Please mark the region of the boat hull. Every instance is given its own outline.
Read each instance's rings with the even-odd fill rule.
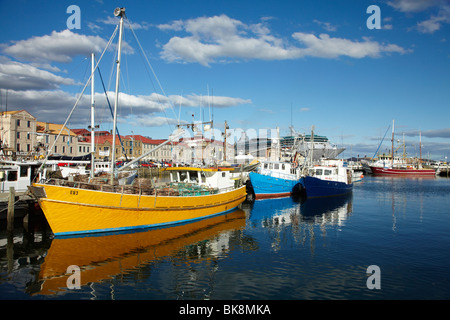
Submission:
[[[252,185],[256,200],[263,199],[272,198],[289,197],[292,193],[297,184],[302,182],[299,180],[292,180],[280,178],[272,177],[267,175],[263,175],[254,172],[250,172],[249,177]]]
[[[229,192],[210,195],[194,196],[165,196],[126,194],[40,184],[34,184],[32,188],[33,193],[38,195],[39,203],[53,232],[56,236],[88,233],[116,231],[143,228],[149,228],[188,222],[210,217],[233,210],[245,200],[246,196],[245,186]]]
[[[435,170],[433,169],[397,169],[378,167],[371,166],[370,168],[372,172],[372,174],[377,175],[401,175],[406,176],[404,175],[411,176],[434,176],[435,174]]]
[[[304,179],[304,185],[306,190],[306,194],[308,198],[324,197],[337,196],[348,194],[353,191],[353,184],[351,183],[349,184],[341,182],[326,180],[324,180],[309,176],[305,176]]]

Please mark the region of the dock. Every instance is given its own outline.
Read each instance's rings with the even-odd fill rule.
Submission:
[[[436,175],[447,177],[450,177],[450,165],[446,164],[448,165],[443,165],[437,166],[435,167],[436,171]]]
[[[7,220],[8,215],[8,211],[13,207],[14,214],[14,218],[23,218],[27,213],[30,206],[34,206],[37,202],[35,198],[30,195],[28,191],[22,192],[14,192],[14,199],[10,199],[10,192],[4,192],[0,193],[0,221]]]

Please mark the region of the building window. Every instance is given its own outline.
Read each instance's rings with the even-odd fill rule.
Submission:
[[[27,140],[30,140],[31,138],[31,134],[29,133],[27,133]]]
[[[20,150],[20,145],[18,142],[17,146],[17,150],[15,151],[19,152]]]
[[[47,134],[45,137],[46,143],[49,143],[49,137]]]
[[[74,153],[73,152],[73,148],[71,146],[70,148],[70,154]]]
[[[20,139],[20,132],[17,132],[17,139]]]
[[[62,146],[62,153],[65,154],[65,146]]]
[[[17,126],[19,127],[20,125],[20,121],[18,118],[16,121]]]
[[[27,127],[30,128],[31,126],[31,121],[27,121]]]
[[[54,152],[57,153],[57,146],[54,146]]]
[[[29,144],[27,144],[27,152],[30,152],[31,150],[31,145]]]
[[[62,136],[62,142],[65,142],[65,136]]]

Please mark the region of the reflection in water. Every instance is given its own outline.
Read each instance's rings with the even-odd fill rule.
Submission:
[[[83,238],[54,238],[48,225],[28,227],[27,232],[17,225],[12,239],[6,237],[5,228],[0,229],[0,299],[151,299],[166,300],[189,299],[258,300],[277,299],[448,299],[450,286],[448,276],[449,255],[442,254],[450,251],[450,196],[450,179],[398,179],[378,177],[369,177],[361,182],[349,197],[317,199],[275,199],[244,203],[241,210],[211,219],[164,229],[155,229],[137,233],[100,235]],[[366,285],[368,265],[379,265],[382,271],[382,290],[369,290]],[[81,290],[70,290],[65,287],[68,277],[66,273],[68,265],[78,265],[81,270]]]
[[[250,208],[250,225],[254,228],[262,227],[268,230],[271,241],[272,250],[276,251],[280,249],[282,244],[282,239],[287,239],[292,237],[297,243],[304,245],[309,239],[312,253],[314,252],[315,238],[314,226],[319,226],[324,237],[326,234],[326,228],[330,226],[343,226],[352,211],[352,194],[336,197],[307,199],[301,198],[289,198],[270,199],[255,201]]]
[[[39,286],[34,286],[38,294],[54,294],[59,291],[65,291],[67,287],[66,283],[70,275],[66,273],[68,266],[75,265],[81,268],[80,278],[82,286],[118,276],[131,271],[135,271],[161,259],[172,255],[184,248],[183,253],[197,259],[221,257],[228,249],[227,238],[231,232],[245,226],[245,213],[241,210],[237,210],[230,213],[188,224],[140,232],[69,238],[55,238],[52,243],[39,274]],[[195,247],[192,243],[198,243]]]

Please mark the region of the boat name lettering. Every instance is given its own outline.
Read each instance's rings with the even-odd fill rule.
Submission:
[[[73,195],[78,195],[78,190],[70,190],[70,194]]]

